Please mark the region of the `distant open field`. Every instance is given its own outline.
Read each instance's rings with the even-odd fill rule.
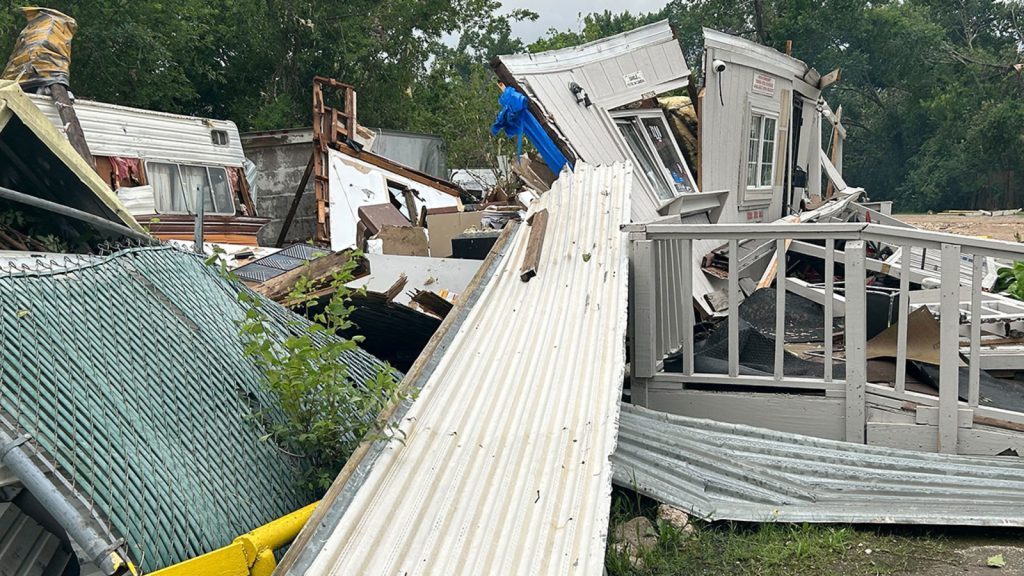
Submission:
[[[1024,217],[1020,214],[1008,216],[965,216],[945,214],[899,214],[894,216],[903,221],[921,228],[936,231],[973,236],[979,236],[1008,241],[1015,241],[1015,232],[1024,240]]]

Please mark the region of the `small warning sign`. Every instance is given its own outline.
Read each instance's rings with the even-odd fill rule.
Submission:
[[[754,77],[752,91],[755,93],[770,96],[774,96],[775,90],[775,78],[769,75],[763,74],[756,74]]]
[[[626,87],[630,88],[646,84],[646,80],[643,75],[642,71],[636,71],[631,73],[630,73],[623,76]]]

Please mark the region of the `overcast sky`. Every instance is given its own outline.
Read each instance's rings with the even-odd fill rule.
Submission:
[[[562,31],[568,29],[579,31],[582,27],[582,14],[607,10],[617,12],[627,10],[635,14],[656,11],[667,5],[667,0],[632,0],[627,2],[607,0],[502,0],[503,9],[526,8],[539,14],[538,21],[513,23],[512,32],[523,39],[524,43],[530,43],[542,36],[552,27]]]

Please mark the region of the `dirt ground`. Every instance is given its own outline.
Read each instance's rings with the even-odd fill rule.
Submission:
[[[965,235],[986,237],[999,240],[1016,241],[1015,233],[1020,235],[1020,239],[1024,241],[1024,213],[1015,215],[990,217],[984,216],[965,216],[946,214],[899,214],[893,216],[912,225],[928,230]]]

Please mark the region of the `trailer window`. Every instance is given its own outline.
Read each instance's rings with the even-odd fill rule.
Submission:
[[[660,200],[667,202],[683,194],[697,191],[695,182],[661,109],[629,109],[612,112],[612,115],[632,154],[635,166],[642,170],[654,187],[656,193]]]
[[[776,148],[777,119],[772,116],[752,111],[748,144],[748,155],[747,188],[771,188],[773,184]]]
[[[652,183],[659,198],[663,199],[670,199],[676,196],[675,191],[666,182],[661,168],[656,161],[645,141],[640,131],[634,122],[629,120],[618,120],[617,126],[624,137],[641,169]]]
[[[147,175],[153,187],[155,211],[161,214],[196,214],[195,198],[197,189],[201,191],[204,204],[204,212],[210,214],[233,215],[235,211],[227,171],[222,167],[213,167],[156,162],[146,162]]]

